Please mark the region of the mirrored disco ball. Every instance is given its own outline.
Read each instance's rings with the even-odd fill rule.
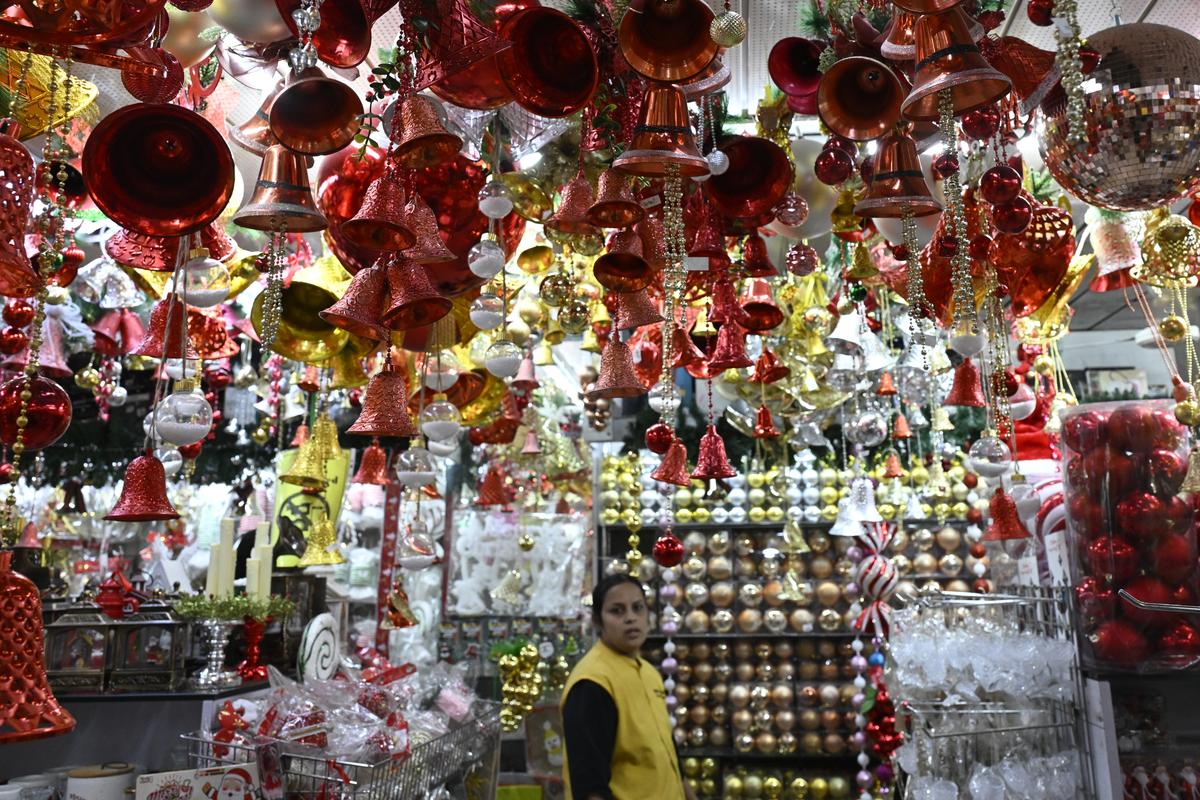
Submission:
[[[1084,80],[1084,118],[1087,128],[1087,145],[1075,147],[1068,142],[1067,100],[1060,88],[1053,93],[1042,109],[1043,129],[1040,141],[1042,158],[1053,176],[1067,191],[1093,205],[1114,210],[1152,209],[1178,199],[1200,183],[1200,149],[1194,142],[1200,122],[1200,41],[1178,29],[1156,24],[1140,23],[1112,27],[1088,37],[1087,43],[1101,54],[1099,65]]]

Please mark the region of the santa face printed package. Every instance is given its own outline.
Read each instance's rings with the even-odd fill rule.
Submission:
[[[135,788],[135,800],[256,800],[259,796],[259,785],[257,765],[253,763],[241,763],[201,769],[146,774],[139,776]]]

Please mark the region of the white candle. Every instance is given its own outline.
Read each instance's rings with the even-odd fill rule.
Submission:
[[[266,521],[257,523],[255,538],[255,548],[271,545],[270,537],[271,523]]]
[[[217,545],[215,544],[209,546],[209,561],[206,579],[205,595],[216,596],[218,593],[221,585],[220,572],[220,561],[218,554]]]
[[[260,594],[259,582],[261,573],[259,560],[252,556],[246,560],[245,582],[245,595],[250,598],[258,598]]]
[[[236,528],[236,519],[226,518],[221,521],[219,539],[218,553],[220,561],[220,581],[219,588],[221,597],[230,597],[233,593],[234,567],[234,545],[233,540]]]
[[[271,593],[271,584],[273,569],[273,547],[269,544],[254,547],[254,555],[257,559],[260,571],[258,585],[263,598],[269,597]]]

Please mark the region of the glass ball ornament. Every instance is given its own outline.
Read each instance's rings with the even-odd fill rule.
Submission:
[[[430,357],[427,362],[427,370],[424,376],[423,382],[426,387],[435,392],[444,392],[449,390],[458,380],[460,368],[457,358],[450,352],[443,352],[438,356]]]
[[[504,305],[502,299],[494,294],[485,292],[475,299],[470,306],[469,315],[471,322],[478,328],[482,330],[492,330],[502,325]]]
[[[796,226],[801,225],[807,220],[809,213],[809,206],[806,199],[801,195],[793,191],[789,191],[774,209],[775,218],[782,224],[788,226]]]
[[[567,302],[559,309],[557,319],[558,323],[565,333],[571,335],[582,334],[591,322],[590,311],[586,302],[576,299]]]
[[[999,477],[1007,473],[1012,467],[1012,457],[1008,446],[1004,441],[993,435],[987,435],[974,442],[968,452],[967,466],[974,472],[981,476],[990,478]]]
[[[222,262],[210,257],[208,249],[198,248],[190,252],[190,258],[183,266],[183,295],[189,305],[199,308],[209,308],[214,307],[228,298],[232,284],[230,272]]]
[[[424,447],[414,446],[396,456],[396,470],[399,481],[404,485],[411,488],[429,485],[433,484],[436,478],[434,463],[432,454]]]
[[[542,281],[539,291],[540,299],[548,306],[557,308],[563,306],[571,300],[574,294],[575,284],[569,275],[559,272],[552,274]]]
[[[652,410],[658,414],[673,414],[680,408],[681,400],[679,392],[661,382],[650,389],[648,393],[648,402]]]
[[[982,326],[975,324],[970,320],[959,320],[952,329],[948,338],[948,344],[956,352],[966,358],[971,358],[982,352],[987,341],[986,335],[982,331]]]
[[[212,427],[213,413],[211,406],[193,379],[177,381],[173,390],[159,405],[156,412],[152,413],[157,437],[164,442],[177,446],[184,446],[194,444],[203,440]]]
[[[177,448],[171,447],[160,447],[155,450],[155,456],[162,464],[166,477],[170,478],[177,474],[183,466],[183,457]]]
[[[467,262],[469,270],[476,276],[486,280],[492,278],[502,270],[505,262],[505,258],[503,250],[497,242],[489,238],[484,238],[471,247],[468,253]]]
[[[455,436],[443,441],[428,441],[428,450],[434,455],[440,457],[452,457],[459,451],[459,437]]]
[[[513,209],[513,203],[508,188],[503,184],[494,180],[490,180],[479,191],[478,199],[480,212],[489,219],[498,220],[508,215]]]
[[[727,155],[719,149],[714,149],[705,156],[711,175],[718,176],[723,174],[729,169],[729,159]]]
[[[748,26],[744,17],[737,12],[730,10],[724,10],[710,22],[710,38],[719,46],[723,48],[735,47],[745,41],[748,31]]]
[[[113,407],[120,407],[126,404],[128,397],[128,393],[126,388],[122,386],[115,386],[109,394],[107,400],[108,404]]]
[[[444,441],[456,438],[462,428],[462,418],[459,409],[447,400],[444,395],[438,394],[434,400],[420,412],[420,428],[423,434],[431,441]]]
[[[66,391],[55,381],[39,376],[34,378],[25,412],[26,422],[22,441],[26,450],[41,449],[54,443],[65,433],[72,419],[72,404]],[[26,376],[17,376],[0,386],[0,440],[11,446],[16,440],[19,428],[18,421],[21,414],[22,393],[29,385]]]
[[[523,357],[523,350],[514,342],[507,339],[500,339],[491,345],[485,353],[485,367],[493,375],[499,378],[508,378],[516,375]]]
[[[813,247],[803,243],[792,244],[785,256],[785,266],[790,273],[799,277],[803,277],[813,273],[820,265],[819,255]]]
[[[852,442],[867,447],[873,447],[879,444],[886,438],[888,431],[887,422],[883,416],[877,412],[870,410],[865,410],[846,423],[845,437]]]

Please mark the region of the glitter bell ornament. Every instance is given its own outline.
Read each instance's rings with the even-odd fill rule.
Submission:
[[[676,438],[670,445],[663,457],[659,466],[650,474],[653,480],[678,486],[685,487],[689,486],[691,478],[687,468],[687,454],[685,445]]]
[[[871,480],[865,477],[859,477],[853,481],[847,501],[847,512],[850,518],[858,522],[881,522],[883,518],[876,507],[874,486]]]
[[[354,216],[342,224],[340,230],[343,236],[356,246],[375,251],[393,251],[407,249],[416,243],[416,234],[407,225],[405,219],[405,194],[400,181],[390,173],[386,172],[368,186],[360,208]]]
[[[379,445],[377,440],[373,440],[371,444],[363,451],[358,468],[350,482],[353,483],[385,486],[390,483],[387,466],[387,452]]]
[[[404,223],[415,235],[415,243],[403,251],[403,258],[419,264],[442,264],[457,261],[457,256],[447,248],[440,234],[440,227],[436,216],[426,201],[418,194],[414,192],[408,196],[404,213]]]
[[[307,537],[307,547],[296,565],[301,568],[313,566],[333,566],[344,563],[346,559],[336,546],[336,533],[332,521],[325,516],[313,523]]]
[[[983,541],[993,541],[1004,542],[1029,539],[1031,534],[1020,519],[1015,501],[1003,487],[996,490],[989,502],[990,523],[983,537]]]
[[[895,440],[904,440],[912,438],[913,434],[907,417],[902,413],[897,415],[893,423],[893,430],[892,435]]]
[[[434,166],[454,158],[463,147],[462,139],[445,128],[436,102],[427,96],[417,94],[408,96],[398,101],[393,129],[390,134],[394,144],[388,157],[404,167],[415,168]]]
[[[433,324],[448,314],[452,307],[451,301],[438,293],[429,277],[427,268],[419,263],[400,257],[392,261],[387,268],[387,280],[389,292],[388,307],[380,322],[387,328],[396,331],[407,331]]]
[[[593,204],[594,199],[591,185],[585,173],[581,169],[563,188],[559,207],[551,217],[545,221],[544,225],[552,230],[571,235],[594,235],[600,230],[588,220],[587,212]]]
[[[753,371],[748,379],[750,383],[761,384],[771,384],[788,377],[791,373],[791,369],[783,363],[771,349],[764,347],[762,352],[756,360]]]
[[[738,474],[729,462],[723,440],[717,431],[715,425],[710,423],[700,441],[696,467],[691,474],[692,479],[704,480],[729,478]]]
[[[196,358],[197,356],[186,334],[186,326],[183,322],[186,311],[185,306],[176,295],[170,294],[152,307],[148,327],[140,344],[130,355],[157,358]]]
[[[970,358],[966,358],[955,370],[953,383],[950,391],[944,401],[944,406],[961,406],[982,408],[987,404],[983,392],[979,367]]]
[[[599,377],[594,387],[588,394],[589,399],[631,397],[646,393],[637,377],[632,358],[632,354],[627,344],[614,334],[609,340],[602,353]]]
[[[649,325],[653,325],[662,322],[663,318],[645,289],[634,292],[617,294],[617,311],[615,325],[617,330],[630,330]]]
[[[416,435],[417,431],[408,413],[408,392],[404,376],[397,371],[389,358],[382,370],[371,379],[363,396],[362,406],[357,420],[347,429],[347,433],[376,437],[402,438]]]
[[[717,341],[712,353],[707,362],[709,371],[714,375],[729,369],[738,369],[751,366],[754,362],[747,356],[745,348],[746,332],[735,323],[729,322],[722,325],[718,332]]]
[[[509,501],[505,485],[505,475],[502,468],[493,463],[489,465],[484,477],[480,484],[478,497],[476,505],[480,507],[499,506],[507,506]]]
[[[112,509],[104,518],[110,521],[135,522],[172,520],[180,517],[167,497],[165,470],[162,464],[148,449],[143,454],[134,459],[127,467],[119,499]]]
[[[771,412],[765,405],[760,405],[756,413],[756,420],[753,429],[753,438],[759,439],[776,438],[780,435],[774,424]]]
[[[645,215],[645,210],[634,199],[628,176],[613,169],[609,169],[601,173],[598,190],[595,200],[586,213],[587,220],[597,228],[627,228],[641,221]]]

